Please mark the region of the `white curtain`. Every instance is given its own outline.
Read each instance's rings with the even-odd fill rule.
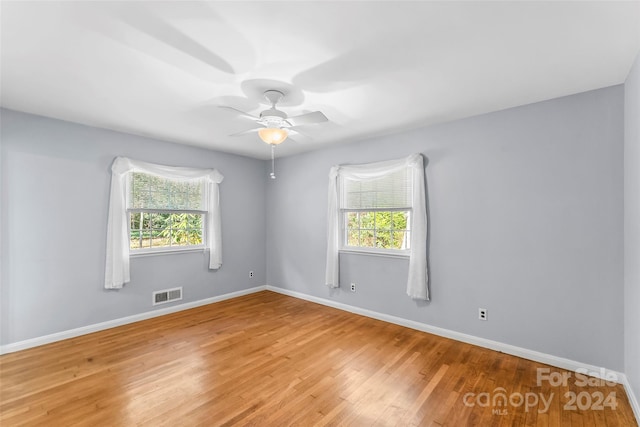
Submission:
[[[412,176],[412,212],[410,216],[410,228],[411,232],[409,270],[407,286],[407,294],[414,299],[429,300],[428,289],[427,254],[427,224],[425,184],[423,160],[421,154],[414,154],[403,159],[358,165],[335,166],[330,169],[329,179],[327,224],[327,244],[326,285],[336,289],[339,285],[340,215],[340,196],[339,192],[341,179],[367,181],[379,179],[384,176],[398,171],[404,168],[409,168]]]
[[[168,179],[183,181],[193,181],[202,180],[205,184],[205,204],[207,212],[207,217],[205,233],[206,237],[206,247],[210,249],[209,260],[209,269],[218,269],[222,264],[221,247],[221,229],[219,195],[219,185],[223,179],[223,175],[215,169],[202,169],[168,166],[144,162],[118,156],[113,162],[107,231],[107,246],[105,276],[105,289],[118,289],[130,281],[129,262],[129,236],[127,210],[127,201],[128,193],[127,189],[128,173],[133,172],[145,173]]]

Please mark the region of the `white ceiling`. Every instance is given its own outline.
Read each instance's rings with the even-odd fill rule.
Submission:
[[[1,1],[1,105],[6,108],[124,132],[266,159],[270,150],[255,134],[239,137],[227,135],[253,127],[253,122],[219,106],[227,105],[255,114],[267,108],[260,94],[267,89],[281,89],[287,95],[280,107],[291,116],[321,109],[331,122],[301,128],[310,138],[298,141],[286,141],[276,150],[281,157],[326,146],[475,115],[598,88],[623,83],[640,47],[640,2],[630,2],[362,2],[115,2]]]

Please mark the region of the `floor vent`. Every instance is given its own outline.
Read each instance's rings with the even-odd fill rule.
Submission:
[[[158,291],[153,292],[153,305],[157,305],[179,300],[182,300],[182,287],[175,288]]]

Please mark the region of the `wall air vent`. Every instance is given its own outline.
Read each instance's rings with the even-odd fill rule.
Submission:
[[[153,292],[153,296],[152,301],[153,305],[162,304],[179,300],[182,300],[182,287],[176,287],[178,288],[164,289],[166,290],[157,291]]]

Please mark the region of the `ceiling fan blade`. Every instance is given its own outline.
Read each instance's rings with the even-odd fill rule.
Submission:
[[[259,120],[259,117],[254,116],[237,109],[229,106],[219,106],[219,108],[221,108],[233,111],[237,113],[242,117],[248,118],[255,121]]]
[[[323,113],[319,111],[308,113],[293,117],[289,117],[285,120],[293,126],[297,126],[311,124],[319,123],[328,121],[327,117]]]
[[[313,142],[312,138],[306,134],[301,132],[296,129],[290,128],[288,129],[289,135],[294,136],[295,139],[289,138],[295,142],[302,143],[308,143]]]
[[[257,133],[261,128],[253,128],[255,129],[251,129],[243,131],[237,133],[231,134],[228,136],[234,137],[248,135],[253,133]]]

